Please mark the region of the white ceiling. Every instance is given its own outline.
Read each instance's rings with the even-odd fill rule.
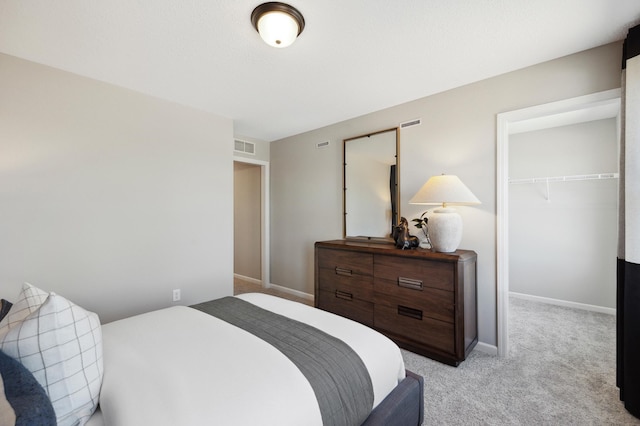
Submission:
[[[288,0],[305,16],[306,26],[298,40],[285,50],[266,46],[250,24],[250,13],[260,0],[0,0],[0,48],[2,52],[234,119],[236,135],[270,141],[307,131],[524,67],[623,39],[627,29],[640,21],[640,0]]]

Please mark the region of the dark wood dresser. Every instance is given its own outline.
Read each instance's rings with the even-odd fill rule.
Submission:
[[[335,240],[315,243],[315,307],[355,320],[376,329],[396,342],[400,347],[445,363],[456,366],[465,359],[477,342],[476,253],[468,250],[458,250],[453,253],[438,253],[423,249],[401,250],[390,244],[370,243]]]

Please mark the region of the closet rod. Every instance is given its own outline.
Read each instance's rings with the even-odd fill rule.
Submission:
[[[520,184],[543,183],[555,182],[572,181],[592,180],[609,179],[614,179],[619,178],[619,173],[602,173],[598,174],[587,174],[577,175],[559,176],[547,177],[525,178],[521,178],[517,179],[509,178],[509,184]]]

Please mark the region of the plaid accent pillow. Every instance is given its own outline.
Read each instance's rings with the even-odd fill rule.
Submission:
[[[34,286],[28,283],[24,283],[18,299],[6,316],[0,321],[0,339],[5,335],[11,327],[19,323],[27,317],[31,313],[40,307],[45,301],[49,294]]]
[[[59,426],[74,425],[84,425],[97,407],[103,373],[101,325],[97,314],[87,311],[55,293],[51,293],[44,303],[20,322],[11,326],[6,334],[0,338],[0,349],[23,364],[31,372],[47,393],[52,403]]]

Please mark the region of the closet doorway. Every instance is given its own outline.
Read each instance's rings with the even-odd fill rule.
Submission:
[[[597,197],[604,193],[611,197],[610,184],[618,180],[609,174],[617,171],[610,170],[583,174],[585,168],[571,170],[576,164],[583,165],[594,159],[582,161],[566,161],[567,156],[559,161],[549,158],[548,169],[538,175],[527,169],[529,163],[520,156],[531,155],[523,152],[522,147],[512,146],[512,142],[526,142],[526,133],[611,119],[615,121],[615,141],[619,140],[618,130],[619,126],[620,89],[608,91],[510,112],[498,114],[497,121],[497,271],[498,356],[508,356],[508,307],[510,290],[511,237],[510,187],[520,186],[521,191],[511,194],[521,199],[526,196],[531,204],[530,211],[519,212],[517,221],[536,221],[536,213],[541,214],[541,210],[536,212],[534,206],[547,208],[546,214],[559,216],[572,214],[581,219],[574,222],[585,222],[583,213],[592,214],[577,208],[570,212],[571,200],[577,193],[586,191],[586,202],[584,195],[580,201],[584,210],[589,202],[598,202]],[[596,181],[595,174],[604,176],[598,176],[596,184],[600,184],[600,192],[597,187],[583,187],[579,192],[576,187],[560,187],[560,183],[582,185],[589,179]],[[561,232],[551,233],[546,242],[549,246],[563,243],[567,235]],[[589,229],[580,231],[573,231],[569,238],[588,238]],[[615,261],[616,250],[615,244],[612,249],[598,254]],[[511,170],[510,157],[511,148],[521,158],[513,165],[517,169]],[[599,241],[590,241],[584,248],[597,250]],[[570,262],[575,253],[565,252],[561,259]],[[557,172],[564,162],[569,164],[566,174]],[[553,205],[554,210],[565,210],[561,212],[549,210],[548,202],[558,201],[558,205]],[[540,262],[531,257],[533,267],[541,267]],[[514,250],[528,250],[525,242],[519,249],[514,243]],[[547,299],[561,297],[563,289],[559,292],[549,294],[556,295]],[[524,234],[532,238],[535,234],[526,229]],[[528,173],[534,176],[515,175],[511,173]],[[518,252],[519,261],[522,262],[523,254]],[[617,150],[610,155],[617,156]],[[610,122],[603,127],[611,126]],[[615,271],[612,278],[615,282]],[[616,239],[617,235],[609,237]]]
[[[509,268],[510,296],[563,306],[614,314],[616,303],[616,267],[618,208],[618,153],[617,122],[615,117],[609,117],[511,134],[509,144]]]
[[[265,288],[269,287],[270,274],[269,269],[269,163],[267,162],[239,157],[234,157],[234,277],[260,285]]]

